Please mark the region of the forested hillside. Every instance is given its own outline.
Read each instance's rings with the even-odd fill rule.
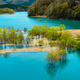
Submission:
[[[36,2],[31,5],[28,10],[29,17],[30,16],[44,15],[48,15],[46,16],[52,18],[57,18],[62,19],[60,18],[65,19],[76,19],[80,20],[80,0],[36,0]]]
[[[24,5],[29,6],[34,2],[37,0],[0,0],[0,5],[7,4],[11,4]]]
[[[14,10],[15,11],[27,11],[28,10],[28,6],[21,5],[9,4],[3,4],[5,5],[0,5],[0,8],[9,8]]]

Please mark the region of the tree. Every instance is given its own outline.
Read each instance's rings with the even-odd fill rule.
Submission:
[[[42,25],[41,32],[41,36],[42,34],[44,37],[47,32],[49,28],[47,25]]]
[[[24,28],[24,32],[28,31],[27,30],[27,28]]]
[[[43,35],[43,37],[46,33],[48,29],[48,26],[46,25],[36,25],[29,31],[29,35],[36,36],[38,36]]]
[[[66,57],[67,53],[65,49],[59,49],[60,60],[63,60],[61,59],[66,60]]]
[[[67,32],[63,32],[61,36],[60,37],[59,41],[58,41],[60,48],[64,48],[67,47],[67,48],[74,47],[76,45],[76,41],[73,37],[72,39],[71,33]]]
[[[21,31],[18,33],[17,39],[18,43],[19,41],[21,44],[24,39],[23,33]]]
[[[53,47],[55,44],[55,42],[51,41],[49,43],[50,47]]]
[[[40,36],[41,25],[35,25],[29,32],[29,34],[33,36],[38,36],[36,35]]]
[[[65,2],[61,4],[61,6],[60,17],[62,18],[66,17],[66,11],[68,8],[69,7],[68,2]]]
[[[77,36],[78,40],[80,40],[80,35]]]
[[[3,34],[1,26],[0,28],[0,40],[2,43],[3,39]]]
[[[11,42],[13,43],[17,43],[17,37],[16,30],[14,29],[12,29],[10,35],[9,34]]]
[[[80,4],[78,5],[77,5],[73,7],[72,17],[75,19],[80,19]]]
[[[8,43],[7,42],[9,37],[8,34],[9,30],[6,28],[4,28],[3,31],[3,38],[4,42]]]
[[[38,42],[39,46],[42,46],[44,44],[43,40],[39,40]]]
[[[57,54],[52,51],[51,52],[47,54],[46,58],[49,64],[52,65],[56,64],[59,59],[58,54]]]
[[[59,5],[57,4],[55,4],[53,11],[53,16],[54,18],[58,18],[59,16]]]
[[[46,34],[46,37],[49,39],[54,40],[58,38],[59,37],[59,33],[55,30],[59,30],[57,28],[59,27],[50,27]]]
[[[80,51],[80,41],[77,41],[77,47]]]
[[[65,25],[64,24],[60,24],[59,26],[60,30],[61,31],[65,30]]]

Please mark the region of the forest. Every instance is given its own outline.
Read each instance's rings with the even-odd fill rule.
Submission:
[[[14,12],[14,10],[9,8],[0,8],[0,14],[7,14],[5,13],[9,14],[13,14]]]
[[[77,20],[75,19],[80,20],[80,0],[48,0],[50,1],[46,0],[36,0],[36,2],[31,5],[28,10],[28,14],[30,14],[27,16],[32,16],[45,15],[50,18],[65,19],[73,19]]]
[[[14,10],[15,11],[27,11],[29,6],[20,5],[12,4],[3,4],[5,5],[0,5],[0,8],[9,8]]]

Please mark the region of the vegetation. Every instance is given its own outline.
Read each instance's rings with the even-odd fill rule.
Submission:
[[[29,31],[29,35],[36,36],[40,36],[41,35],[45,36],[46,33],[48,29],[48,26],[46,25],[36,25]]]
[[[55,46],[55,42],[51,41],[49,43],[50,47],[51,47]]]
[[[80,20],[80,14],[79,16],[80,12],[80,3],[79,5],[80,1],[80,0],[36,0],[36,2],[31,5],[28,10],[29,17],[30,16],[45,15],[48,17],[52,18],[56,18],[71,19],[76,19]]]
[[[55,27],[55,26],[50,27],[50,28],[46,25],[37,25],[32,28],[29,32],[29,36],[35,37],[33,36],[38,36],[42,35],[44,37],[42,38],[47,38],[49,41],[50,39],[49,43],[50,47],[57,46],[59,49],[56,51],[55,52],[51,51],[47,56],[47,58],[46,58],[50,65],[51,64],[52,65],[57,63],[59,61],[64,61],[68,59],[66,59],[67,53],[66,47],[67,49],[70,48],[76,49],[76,48],[80,49],[80,35],[77,36],[77,39],[73,38],[72,34],[70,32],[66,31],[64,31],[65,29],[65,25],[64,24],[60,24],[60,25]],[[38,41],[39,45],[42,46],[44,45],[43,39],[42,39]],[[40,38],[39,36],[38,38]]]
[[[0,8],[0,14],[5,14],[6,13],[13,14],[14,12],[14,10],[13,9],[5,8]]]
[[[8,27],[10,28],[1,28],[0,26],[0,43],[3,43],[4,40],[4,43],[7,43],[5,44],[10,43],[17,44],[17,42],[22,43],[22,42],[24,39],[23,33],[20,31],[16,32],[18,31],[12,27],[13,28]]]
[[[57,63],[59,61],[64,61],[66,60],[67,52],[66,50],[69,48],[76,48],[74,49],[78,48],[80,51],[80,35],[77,36],[77,39],[73,38],[72,34],[69,32],[64,31],[65,27],[65,25],[61,24],[60,25],[55,27],[55,26],[50,27],[50,28],[46,25],[37,25],[33,26],[33,28],[29,31],[27,36],[26,39],[27,43],[31,43],[29,42],[33,40],[36,35],[36,37],[38,36],[39,41],[33,46],[37,47],[37,43],[40,45],[38,46],[42,46],[41,48],[42,50],[45,42],[44,39],[41,39],[42,38],[50,39],[48,40],[50,47],[56,46],[58,48],[55,52],[51,51],[47,56],[47,58],[46,58],[49,63],[50,64],[52,65]],[[7,44],[8,43],[18,44],[17,43],[18,41],[21,45],[24,41],[24,37],[22,31],[18,29],[17,30],[12,27],[13,28],[7,27],[9,28],[1,28],[0,26],[0,43],[3,42]],[[24,32],[27,31],[26,27],[25,29],[24,27]],[[40,37],[41,35],[41,38]]]
[[[62,48],[66,48],[67,46],[67,48],[74,47],[76,45],[76,41],[71,35],[71,33],[67,32],[63,32],[58,41],[58,43],[61,49]]]
[[[58,54],[55,54],[55,53],[51,51],[52,52],[48,53],[46,58],[48,61],[50,65],[52,65],[56,63],[59,59]]]
[[[0,8],[9,8],[14,10],[15,11],[27,11],[28,10],[28,6],[19,5],[11,4],[3,4],[5,5],[0,5]]]
[[[60,25],[55,27],[55,26],[50,27],[50,28],[46,25],[35,25],[29,32],[29,36],[34,38],[35,35],[37,37],[38,35],[39,40],[41,35],[43,39],[43,37],[44,37],[48,39],[49,40],[50,40],[49,44],[51,48],[52,47],[55,45],[59,47],[60,49],[71,48],[71,47],[76,48],[76,46],[79,50],[80,35],[79,34],[77,38],[79,39],[75,39],[73,38],[71,33],[67,31],[64,31],[65,27],[65,25],[64,24],[60,24]],[[37,43],[39,43],[39,45],[43,45],[43,41],[41,40]]]
[[[62,61],[66,60],[66,57],[67,53],[65,49],[59,49],[61,50],[57,50],[56,52],[50,51],[52,52],[48,53],[46,58],[49,64],[52,65],[56,64],[58,61],[62,60]]]
[[[80,51],[80,40],[78,41],[77,42],[77,47]]]
[[[39,40],[38,42],[39,46],[42,46],[44,44],[43,40]]]
[[[27,6],[25,5],[29,6],[35,1],[37,0],[0,0],[0,5],[5,4],[13,4],[18,5],[22,5]]]

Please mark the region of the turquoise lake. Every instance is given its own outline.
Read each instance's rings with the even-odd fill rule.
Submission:
[[[27,12],[15,12],[18,13],[27,13],[25,14],[15,14],[7,15],[9,14],[5,15],[0,15],[0,26],[3,27],[14,26],[15,29],[23,29],[24,28],[31,29],[33,26],[38,24],[39,25],[47,24],[49,27],[54,26],[59,26],[60,24],[64,24],[66,27],[66,29],[80,29],[80,21],[70,20],[60,20],[56,19],[42,18],[38,18],[28,17],[28,16]]]
[[[80,51],[76,50],[77,51],[68,50],[67,61],[56,64],[56,66],[53,66],[49,65],[46,59],[46,57],[48,53],[46,52],[20,52],[12,53],[0,54],[0,80],[80,80]],[[14,26],[15,29],[21,29],[25,28],[30,29],[35,25],[39,24],[40,25],[47,24],[49,27],[54,26],[59,26],[61,24],[65,24],[67,30],[68,29],[80,29],[80,21],[68,20],[61,20],[45,18],[38,18],[28,17],[28,16],[27,12],[15,12],[18,13],[27,13],[25,14],[20,14],[0,15],[0,27],[3,27]],[[11,49],[15,48],[22,49],[20,48],[24,49],[29,47],[30,46],[26,46],[22,45],[24,46],[0,46],[0,50]]]
[[[54,67],[55,66],[49,66],[46,60],[46,55],[49,53],[45,52],[21,52],[17,53],[19,52],[14,53],[0,54],[0,80],[80,80],[80,51],[76,51],[74,52],[70,51],[68,55],[68,58],[66,62],[62,62],[58,64]]]

